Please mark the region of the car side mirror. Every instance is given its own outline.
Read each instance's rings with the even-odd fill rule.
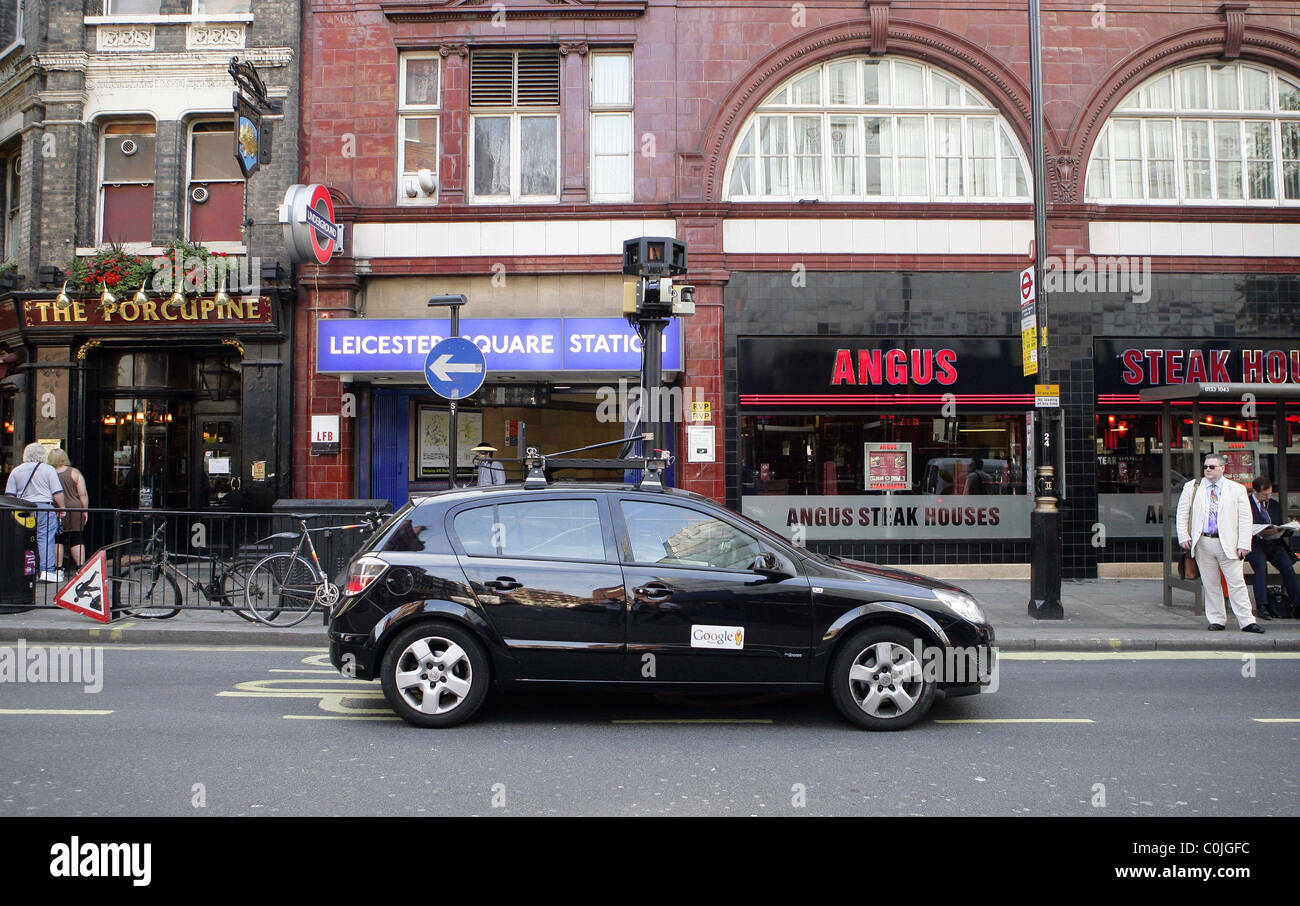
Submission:
[[[756,556],[751,566],[752,571],[774,578],[793,578],[795,574],[789,567],[784,565],[779,557],[771,552],[763,552]]]

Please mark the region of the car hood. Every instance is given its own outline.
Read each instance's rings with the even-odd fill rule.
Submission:
[[[860,580],[864,575],[885,581],[895,582],[928,590],[939,589],[965,594],[965,591],[951,584],[909,571],[877,565],[863,561],[843,559],[817,561],[822,567],[840,574],[846,581]]]

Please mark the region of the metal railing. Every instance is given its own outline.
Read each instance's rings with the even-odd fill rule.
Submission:
[[[184,611],[242,611],[242,581],[232,574],[241,573],[246,580],[248,570],[267,554],[292,550],[293,540],[267,537],[280,532],[297,532],[304,517],[312,529],[325,529],[314,536],[323,569],[333,581],[386,516],[378,513],[249,513],[204,511],[91,509],[63,511],[85,513],[88,519],[80,535],[86,558],[105,547],[110,599],[114,612],[143,608],[158,615],[167,609],[158,599],[149,600],[147,573],[164,573],[175,585],[177,606]],[[55,599],[63,583],[38,581],[44,566],[37,569],[33,606],[58,609]],[[66,581],[77,568],[65,546],[63,568]],[[369,521],[372,528],[331,531],[332,527],[349,525]]]

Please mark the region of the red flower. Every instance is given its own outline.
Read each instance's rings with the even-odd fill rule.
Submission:
[[[111,272],[105,276],[104,281],[107,286],[114,286],[121,281],[121,277],[115,272]]]

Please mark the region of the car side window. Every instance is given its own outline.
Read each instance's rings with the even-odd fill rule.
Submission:
[[[426,511],[423,515],[419,509],[414,509],[402,522],[389,532],[378,549],[386,551],[449,553],[448,545],[441,529]]]
[[[606,560],[599,508],[595,500],[538,500],[507,504],[491,504],[461,511],[453,518],[453,529],[465,553],[474,557],[529,557],[566,560]]]
[[[735,569],[749,569],[762,549],[756,539],[717,519],[689,508],[657,503],[623,500],[621,506],[631,544],[633,560],[638,563]]]

